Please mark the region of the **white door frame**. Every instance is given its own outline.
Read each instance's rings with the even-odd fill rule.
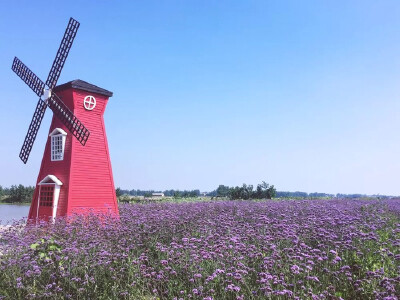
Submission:
[[[63,184],[56,176],[52,175],[47,175],[43,180],[38,183],[39,189],[38,201],[37,206],[37,213],[36,220],[38,219],[38,215],[40,202],[40,196],[41,186],[44,185],[54,185],[53,199],[52,204],[52,211],[51,222],[54,223],[56,217],[59,199],[61,185],[63,185]],[[51,180],[52,182],[47,182]]]

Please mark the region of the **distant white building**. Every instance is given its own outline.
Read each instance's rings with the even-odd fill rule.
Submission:
[[[152,197],[164,197],[164,193],[152,193]]]

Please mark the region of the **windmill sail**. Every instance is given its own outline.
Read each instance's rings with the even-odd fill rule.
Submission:
[[[52,66],[47,79],[46,84],[52,90],[56,85],[60,75],[62,69],[64,65],[75,37],[78,29],[80,25],[80,23],[72,18],[70,18],[69,22],[58,50]]]
[[[40,99],[39,100],[36,109],[29,127],[28,132],[26,136],[22,147],[19,156],[24,163],[26,164],[34,142],[36,138],[39,128],[45,113],[46,107],[46,106],[45,102]]]
[[[56,85],[65,62],[79,27],[80,23],[71,17],[67,27],[45,84],[26,66],[16,57],[14,59],[12,69],[36,94],[40,97],[26,136],[19,155],[22,161],[26,164],[41,123],[45,113],[46,108],[48,105],[55,115],[79,141],[83,145],[85,145],[90,133],[87,129],[56,94],[50,92]]]
[[[12,69],[39,97],[42,96],[45,86],[45,84],[27,67],[16,57],[15,57],[12,65]]]

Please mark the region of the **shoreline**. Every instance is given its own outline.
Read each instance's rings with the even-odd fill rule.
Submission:
[[[24,202],[26,203],[22,203],[12,202],[13,203],[4,202],[0,201],[0,205],[7,205],[22,206],[30,206],[31,204],[32,203]]]

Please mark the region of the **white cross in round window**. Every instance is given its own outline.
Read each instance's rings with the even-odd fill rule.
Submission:
[[[93,96],[89,95],[84,98],[84,106],[86,110],[93,110],[95,108],[96,104],[96,100]]]

